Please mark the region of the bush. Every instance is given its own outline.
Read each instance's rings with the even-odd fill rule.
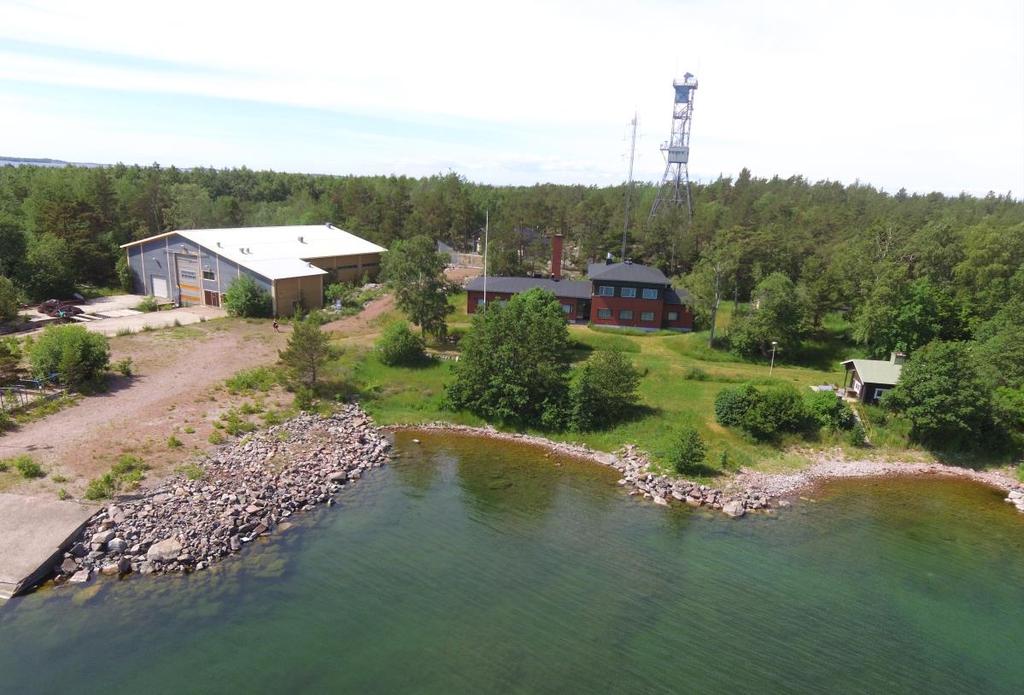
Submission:
[[[22,455],[15,458],[13,464],[15,468],[21,476],[27,479],[41,478],[46,476],[40,465],[27,455]]]
[[[278,374],[274,369],[267,367],[255,367],[255,368],[239,371],[226,381],[226,385],[230,392],[234,393],[246,391],[253,391],[268,392],[278,381]]]
[[[0,337],[0,385],[18,380],[22,371],[21,367],[22,351],[21,345],[17,339],[12,337]]]
[[[745,384],[738,387],[723,389],[716,397],[715,405],[716,419],[722,425],[740,428],[759,441],[773,440],[783,433],[795,433],[807,430],[812,422],[805,404],[799,392],[791,385],[775,386],[759,389],[750,384]]]
[[[775,439],[782,433],[794,433],[807,430],[810,420],[804,401],[795,387],[788,385],[767,388],[758,392],[759,396],[744,417],[740,427],[760,442]]]
[[[422,363],[425,358],[425,345],[422,337],[412,332],[408,323],[401,321],[392,323],[385,328],[376,344],[376,349],[381,362],[390,366],[403,365],[408,366]]]
[[[714,408],[717,422],[723,426],[732,427],[741,427],[746,414],[751,408],[759,395],[755,387],[749,383],[741,386],[723,389],[716,395]]]
[[[847,440],[850,445],[857,447],[863,447],[867,445],[867,439],[865,429],[863,425],[860,421],[855,420],[847,433]]]
[[[233,281],[224,297],[224,305],[229,315],[241,317],[270,317],[272,310],[272,300],[270,294],[258,286],[254,279],[246,275],[242,275]]]
[[[11,458],[0,460],[0,472],[4,472],[9,470],[13,467],[21,476],[28,479],[45,477],[45,474],[40,466],[27,454],[23,454]]]
[[[133,376],[133,361],[131,357],[126,357],[120,360],[119,360],[113,364],[113,369],[123,376],[128,377]]]
[[[226,441],[224,435],[215,428],[211,433],[208,438],[208,443],[215,445],[221,445]]]
[[[669,455],[670,462],[677,473],[682,474],[691,474],[699,471],[705,462],[707,451],[705,443],[696,428],[689,426],[683,426],[676,436],[674,444]]]
[[[204,472],[203,468],[195,463],[190,463],[181,467],[180,472],[189,480],[199,480],[203,478]]]
[[[706,371],[698,367],[691,367],[684,375],[684,379],[698,381],[709,381],[709,376]]]
[[[182,447],[183,445],[182,441],[174,435],[171,435],[167,441],[167,447],[173,449]]]
[[[855,420],[854,414],[850,406],[831,391],[820,391],[812,393],[805,398],[808,414],[819,426],[831,431],[847,430],[854,426]]]
[[[144,477],[144,473],[149,467],[138,457],[127,454],[123,454],[109,472],[89,482],[84,495],[86,499],[93,500],[108,498],[121,489],[135,489]]]
[[[39,378],[48,378],[55,373],[62,384],[70,388],[78,388],[85,384],[95,381],[106,369],[109,363],[109,347],[107,338],[101,334],[88,332],[84,326],[76,325],[48,326],[29,349],[29,360],[34,374]]]
[[[0,323],[16,320],[18,316],[18,301],[17,292],[13,282],[4,276],[0,276]]]
[[[159,308],[159,304],[157,298],[152,295],[146,295],[139,303],[136,307],[136,310],[147,313],[157,311]]]
[[[126,293],[130,293],[134,290],[133,283],[133,278],[130,266],[128,262],[127,255],[119,255],[115,265],[115,272],[119,288]]]
[[[57,496],[59,500],[63,501],[69,499],[70,495],[65,488],[60,488],[57,492]]]
[[[578,369],[568,391],[571,411],[570,424],[574,429],[582,431],[606,428],[629,415],[639,401],[638,391],[640,376],[633,364],[618,349],[593,353]]]

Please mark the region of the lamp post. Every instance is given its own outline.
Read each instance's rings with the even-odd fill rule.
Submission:
[[[778,341],[772,340],[772,351],[770,368],[769,373],[769,377],[771,377],[774,365],[774,362]]]

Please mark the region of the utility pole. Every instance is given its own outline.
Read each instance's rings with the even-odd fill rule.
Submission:
[[[630,211],[632,199],[633,180],[637,127],[638,121],[636,111],[631,122],[632,130],[627,185],[625,194],[624,215],[624,221],[620,262],[625,262],[626,256],[628,230],[630,221]]]
[[[485,212],[485,224],[484,257],[484,263],[483,304],[486,309],[487,304],[487,278],[488,270],[487,266],[488,262],[488,251],[489,229],[489,208]]]

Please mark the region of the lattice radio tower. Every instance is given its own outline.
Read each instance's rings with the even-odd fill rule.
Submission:
[[[685,205],[688,220],[692,220],[692,201],[688,169],[690,132],[695,90],[698,86],[697,78],[690,73],[686,73],[681,81],[673,80],[674,96],[672,129],[669,141],[662,144],[661,149],[665,155],[666,165],[660,188],[650,211],[650,218],[654,218],[660,209]]]

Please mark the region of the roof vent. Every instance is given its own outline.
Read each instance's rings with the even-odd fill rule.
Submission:
[[[246,254],[246,250],[244,247],[240,247],[239,250],[242,255]]]
[[[325,223],[325,226],[330,229],[334,229],[335,228],[332,223],[328,221],[328,222]]]
[[[299,243],[305,243],[304,238],[304,237],[300,235],[300,236],[297,237]]]
[[[222,244],[219,240],[217,243],[216,241],[216,246],[219,248],[223,248]]]

